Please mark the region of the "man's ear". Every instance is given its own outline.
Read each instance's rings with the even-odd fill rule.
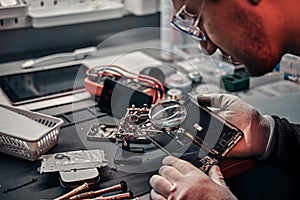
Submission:
[[[256,5],[262,0],[249,0],[249,2],[255,5]]]

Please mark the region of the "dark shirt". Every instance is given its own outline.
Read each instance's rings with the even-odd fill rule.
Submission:
[[[278,166],[287,176],[291,178],[293,185],[294,199],[300,199],[300,192],[297,186],[299,182],[300,174],[300,170],[298,165],[300,156],[300,124],[296,124],[290,123],[287,119],[281,118],[277,116],[272,116],[275,121],[275,128],[273,138],[274,136],[274,145],[270,157],[266,161],[274,164]]]

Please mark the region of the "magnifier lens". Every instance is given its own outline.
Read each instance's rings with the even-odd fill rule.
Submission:
[[[171,100],[169,101],[164,101],[157,104],[152,107],[149,112],[149,118],[152,124],[160,128],[172,128],[177,126],[181,124],[185,119],[187,115],[187,113],[186,109],[183,105],[176,101]]]

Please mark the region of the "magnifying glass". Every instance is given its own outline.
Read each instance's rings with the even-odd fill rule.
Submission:
[[[186,119],[187,113],[185,106],[177,101],[173,100],[167,100],[158,103],[149,109],[149,119],[151,123],[159,128],[173,128],[178,126],[179,125]]]

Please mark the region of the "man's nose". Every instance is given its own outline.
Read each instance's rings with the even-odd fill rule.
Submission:
[[[208,38],[210,37],[206,37],[206,41],[200,41],[201,48],[203,52],[207,55],[211,55],[215,53],[217,49],[217,46]]]

